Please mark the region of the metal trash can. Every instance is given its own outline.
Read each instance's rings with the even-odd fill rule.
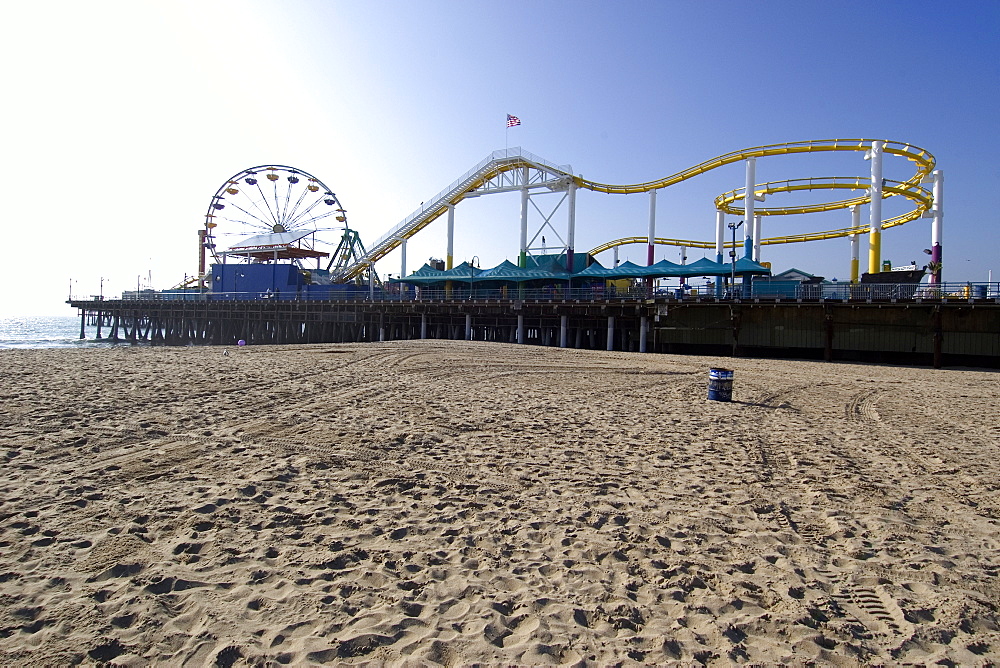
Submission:
[[[723,368],[711,368],[709,372],[708,395],[708,400],[723,401],[727,402],[731,401],[734,372],[735,371]]]

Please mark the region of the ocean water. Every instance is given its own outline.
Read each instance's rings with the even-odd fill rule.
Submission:
[[[115,344],[105,341],[99,341],[93,338],[96,332],[95,326],[88,326],[86,332],[88,339],[80,340],[80,318],[76,316],[58,316],[56,317],[0,317],[0,349],[55,348],[109,347]]]

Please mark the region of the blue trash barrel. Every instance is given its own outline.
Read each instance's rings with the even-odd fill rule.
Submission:
[[[722,368],[711,368],[709,372],[708,399],[718,401],[731,401],[734,371]]]

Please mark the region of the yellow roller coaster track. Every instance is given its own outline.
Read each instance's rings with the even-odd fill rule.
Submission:
[[[647,192],[676,184],[716,168],[751,158],[829,151],[869,152],[874,139],[832,139],[761,146],[733,152],[707,161],[663,179],[625,186],[604,184],[577,178],[578,186],[601,192],[621,194]],[[776,193],[824,189],[864,190],[866,195],[849,199],[810,205],[785,207],[755,207],[754,213],[760,215],[791,215],[836,210],[870,202],[870,180],[858,177],[822,177],[771,182],[755,185],[754,194],[757,198]],[[903,182],[884,179],[883,198],[900,195],[914,202],[915,208],[906,214],[883,220],[879,229],[894,227],[922,217],[933,205],[933,195],[920,185],[934,171],[935,161],[933,155],[921,148],[899,142],[886,141],[882,150],[886,153],[902,156],[915,163],[917,168],[913,176]],[[804,242],[836,238],[868,232],[868,227],[860,229],[852,227],[761,239],[763,245]],[[745,199],[745,187],[719,195],[715,201],[717,209],[731,214],[742,215],[746,209],[734,207],[736,201]],[[691,240],[656,238],[654,243],[699,248],[715,248],[715,242]],[[597,254],[617,246],[635,243],[648,243],[648,237],[629,237],[605,243],[591,250],[590,254]]]
[[[752,158],[835,151],[868,152],[876,139],[826,139],[751,147],[719,156],[662,179],[629,185],[605,184],[575,176],[549,164],[546,170],[572,179],[578,187],[611,194],[634,194],[666,188],[717,168]],[[406,220],[375,244],[358,264],[349,268],[342,278],[351,278],[396,248],[403,239],[409,239],[447,211],[447,205],[460,203],[463,197],[499,174],[534,165],[533,160],[520,155],[485,160],[417,214]],[[916,164],[916,173],[906,181],[884,181],[883,198],[900,195],[912,200],[916,206],[913,211],[881,222],[881,228],[893,227],[921,217],[932,205],[932,195],[919,185],[931,174],[935,166],[935,158],[924,149],[900,142],[884,141],[883,152],[904,157]],[[870,184],[866,179],[852,177],[827,177],[774,182],[755,186],[756,196],[801,190],[829,189],[866,190]],[[868,194],[856,198],[807,206],[775,208],[755,208],[755,212],[764,215],[784,215],[834,210],[870,202]],[[766,245],[821,240],[868,232],[868,229],[845,228],[818,232],[762,239],[761,243]],[[716,200],[717,206],[728,213],[740,214],[744,211],[733,206],[734,201],[744,198],[743,188],[719,196]],[[655,243],[700,248],[715,248],[715,241],[703,241],[657,238]],[[606,243],[590,251],[594,255],[619,245],[648,242],[647,237],[631,237]]]
[[[668,177],[648,182],[630,185],[610,185],[582,179],[577,180],[578,185],[595,191],[619,194],[639,193],[662,188],[679,183],[719,167],[751,158],[829,151],[849,151],[860,152],[870,150],[873,139],[829,139],[760,146],[736,151],[706,161]],[[932,172],[935,165],[935,158],[924,149],[899,142],[885,141],[883,152],[902,156],[918,164],[917,174],[904,183],[916,185]]]

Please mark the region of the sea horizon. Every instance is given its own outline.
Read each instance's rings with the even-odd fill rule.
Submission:
[[[78,315],[66,315],[64,316],[0,316],[0,349],[82,348],[99,347],[108,347],[116,344],[104,339],[93,338],[93,328],[89,328],[84,339],[80,339],[80,319]]]

